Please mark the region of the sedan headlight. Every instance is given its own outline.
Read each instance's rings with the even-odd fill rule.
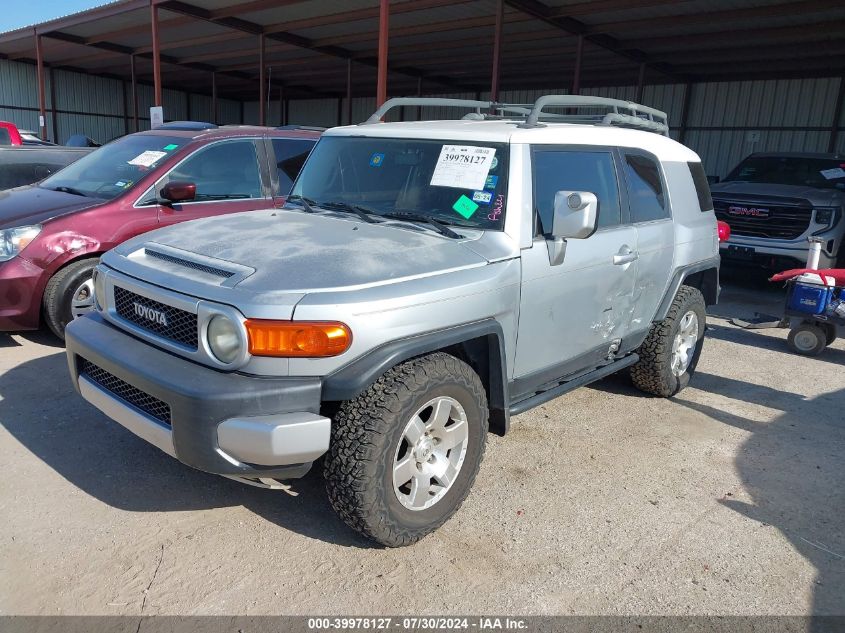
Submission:
[[[40,232],[42,227],[39,225],[26,226],[0,230],[0,262],[8,261],[25,249],[27,245],[35,239]]]
[[[226,316],[218,314],[211,319],[207,328],[207,338],[209,347],[214,356],[222,363],[229,364],[235,361],[243,351],[241,339],[238,325]]]

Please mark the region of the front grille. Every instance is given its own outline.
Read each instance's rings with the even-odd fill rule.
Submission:
[[[197,315],[147,298],[115,285],[114,290],[115,310],[121,318],[162,337],[194,350],[198,348]],[[163,315],[163,319],[150,318],[153,312],[159,315]]]
[[[796,239],[805,233],[809,226],[813,212],[810,203],[798,201],[794,204],[772,203],[756,199],[752,200],[734,199],[730,200],[714,199],[714,207],[717,219],[727,222],[731,228],[731,233],[744,236],[783,239]],[[739,207],[747,209],[768,209],[768,217],[756,217],[752,215],[741,215],[733,214],[729,211],[729,207]]]
[[[103,388],[128,404],[167,425],[171,425],[171,410],[168,404],[131,385],[89,361],[80,357],[80,374],[85,376]]]
[[[150,249],[146,247],[145,255],[182,266],[203,272],[226,279],[231,278],[235,273],[211,266],[195,262]]]

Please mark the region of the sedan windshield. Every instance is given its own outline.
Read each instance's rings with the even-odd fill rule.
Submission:
[[[741,162],[725,180],[732,181],[804,186],[823,188],[845,189],[845,160],[789,156],[750,156]]]
[[[411,221],[433,220],[441,225],[461,226],[498,230],[503,228],[507,180],[507,145],[481,142],[362,137],[325,136],[317,144],[294,186],[291,198],[293,202],[304,199],[316,206],[338,209],[355,207],[376,216],[389,216],[395,219]]]
[[[186,139],[175,137],[142,134],[123,137],[96,150],[42,181],[39,186],[44,188],[109,200],[130,189],[159,163],[185,144]]]

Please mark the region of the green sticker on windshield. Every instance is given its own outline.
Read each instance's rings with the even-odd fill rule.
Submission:
[[[176,149],[179,147],[178,144],[167,144],[163,149],[167,151],[171,151]]]
[[[452,208],[459,214],[466,219],[468,219],[478,210],[479,206],[464,194],[453,204]]]

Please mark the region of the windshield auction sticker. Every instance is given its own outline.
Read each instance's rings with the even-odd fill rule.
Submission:
[[[126,162],[130,165],[133,165],[145,167],[150,167],[162,158],[168,154],[162,151],[146,151]]]
[[[431,186],[439,186],[473,190],[483,190],[488,173],[492,167],[496,149],[485,147],[454,145],[443,145],[430,182]]]

